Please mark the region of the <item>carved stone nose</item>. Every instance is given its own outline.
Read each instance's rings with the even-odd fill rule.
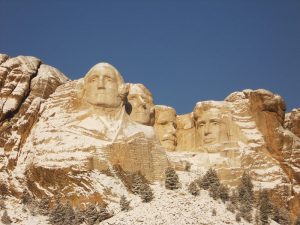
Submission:
[[[99,79],[99,80],[97,84],[97,89],[104,89],[105,88],[103,80]]]
[[[210,130],[209,125],[206,124],[204,127],[204,135],[207,135],[211,133]]]

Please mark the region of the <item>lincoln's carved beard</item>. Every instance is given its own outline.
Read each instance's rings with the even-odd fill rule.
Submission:
[[[98,67],[94,67],[89,71],[84,80],[84,92],[83,99],[90,104],[99,107],[113,108],[117,108],[122,104],[122,100],[119,94],[119,86],[116,73],[113,68],[106,66]]]

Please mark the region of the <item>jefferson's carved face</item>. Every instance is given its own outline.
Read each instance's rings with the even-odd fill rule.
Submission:
[[[174,150],[176,146],[177,142],[176,137],[176,114],[175,110],[171,108],[167,108],[162,110],[156,108],[155,111],[155,123],[154,127],[157,134],[159,138],[161,144],[166,148],[170,150]]]
[[[220,110],[215,108],[211,108],[211,109],[202,112],[200,116],[197,118],[196,125],[196,129],[199,135],[199,137],[203,146],[208,145],[216,144],[220,142],[220,133],[222,129],[221,128],[221,117]]]
[[[93,105],[104,107],[113,108],[119,107],[122,101],[121,97],[119,96],[119,92],[120,80],[123,79],[117,76],[120,76],[115,68],[108,64],[104,63],[101,63],[94,66],[87,74],[84,79],[84,99],[89,103]]]
[[[151,117],[151,109],[153,106],[153,102],[151,93],[141,84],[131,84],[130,87],[128,97],[127,97],[132,109],[130,116],[132,120],[145,125],[150,125]]]

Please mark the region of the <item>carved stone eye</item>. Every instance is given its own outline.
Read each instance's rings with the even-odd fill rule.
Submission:
[[[112,82],[113,80],[111,77],[107,76],[105,76],[105,81]]]
[[[158,124],[162,125],[164,125],[162,126],[169,124],[167,123],[169,122],[165,121]]]
[[[89,78],[88,81],[89,83],[94,82],[98,79],[97,78],[96,76],[93,76]]]
[[[202,127],[206,124],[203,122],[199,122],[198,125],[198,127]]]

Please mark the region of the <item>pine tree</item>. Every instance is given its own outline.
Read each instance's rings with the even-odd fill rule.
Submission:
[[[38,213],[38,202],[34,199],[32,197],[32,199],[28,205],[27,203],[27,206],[32,216],[36,216]]]
[[[179,180],[178,176],[176,172],[173,168],[169,167],[168,167],[165,172],[165,186],[166,188],[171,190],[178,189],[179,187]]]
[[[241,204],[240,209],[240,213],[241,217],[243,217],[246,221],[251,222],[252,220],[252,206],[250,204],[246,203],[245,204]]]
[[[215,200],[217,200],[219,197],[219,189],[217,185],[213,184],[211,186],[210,184],[209,193],[210,197],[211,197]]]
[[[210,186],[210,183],[208,177],[207,178],[206,173],[202,178],[202,179],[198,181],[199,183],[199,187],[205,190],[208,190]]]
[[[278,207],[274,206],[273,207],[272,214],[272,219],[278,223],[283,225],[287,224],[291,224],[291,223],[288,212],[286,209],[282,208],[278,209]]]
[[[75,220],[75,213],[73,208],[72,207],[70,202],[67,202],[64,206],[65,210],[64,225],[73,225]]]
[[[27,205],[28,205],[32,202],[33,198],[32,197],[27,189],[24,189],[22,194],[21,196],[21,200],[22,204]]]
[[[232,190],[232,192],[230,196],[230,201],[235,207],[236,209],[238,206],[238,201],[239,203],[238,194],[236,190]]]
[[[201,180],[200,185],[200,187],[204,189],[204,190],[208,190],[212,185],[214,185],[218,187],[220,185],[220,181],[217,174],[216,170],[215,170],[211,168],[206,172],[206,173]]]
[[[50,212],[49,218],[49,222],[54,225],[64,225],[65,217],[66,213],[64,205],[60,202],[60,199],[56,199],[56,200],[55,204],[53,208]]]
[[[202,177],[200,176],[196,179],[195,180],[195,181],[198,186],[199,187],[203,189],[202,184]]]
[[[79,225],[83,223],[85,219],[85,210],[80,208],[78,205],[75,210],[75,214],[74,225]]]
[[[126,197],[123,195],[122,194],[120,201],[121,212],[122,211],[128,211],[130,208],[130,201],[128,201]]]
[[[40,201],[38,205],[38,210],[39,214],[44,215],[44,216],[49,215],[49,201],[48,197],[44,196]]]
[[[259,212],[256,210],[255,217],[255,225],[261,225],[261,220]]]
[[[132,192],[135,194],[140,194],[141,188],[141,187],[143,183],[141,176],[139,174],[135,174],[133,178],[132,187]]]
[[[224,186],[226,185],[221,184],[219,187],[219,196],[222,201],[225,202],[229,200],[229,191],[228,187]]]
[[[196,182],[197,181],[194,181],[190,183],[188,187],[188,189],[189,193],[195,196],[199,195],[200,191]]]
[[[2,199],[0,199],[0,210],[6,209],[6,205],[4,200]]]
[[[154,197],[151,187],[147,184],[143,184],[141,188],[141,191],[140,196],[141,196],[142,202],[150,202]]]
[[[241,217],[240,213],[237,213],[235,218],[237,222],[240,222],[241,221]]]
[[[248,201],[252,206],[254,199],[253,186],[251,177],[250,176],[248,173],[244,172],[241,179],[240,183],[238,187],[238,190],[239,200],[243,202],[244,201]]]
[[[230,201],[227,205],[226,209],[231,212],[234,213],[235,211],[235,207]]]
[[[216,216],[216,210],[215,207],[212,211],[212,216]]]
[[[210,168],[207,173],[207,175],[211,185],[215,185],[218,186],[220,185],[220,181],[216,171],[215,169]]]
[[[252,220],[252,203],[247,199],[251,198],[247,195],[249,195],[249,192],[245,192],[244,197],[244,201],[240,201],[240,210],[239,208],[242,217],[249,222],[253,221]]]
[[[252,180],[251,179],[250,175],[248,173],[244,172],[241,179],[240,183],[238,186],[238,198],[240,207],[239,209],[242,217],[249,222],[253,221],[252,220],[252,213],[254,197]]]
[[[279,208],[277,206],[273,206],[272,211],[272,220],[273,220],[278,223],[279,223]]]
[[[299,215],[296,220],[295,223],[295,225],[300,225],[300,215]]]
[[[106,207],[99,207],[98,219],[97,220],[96,224],[97,224],[107,219],[112,217],[113,215],[107,211],[109,210],[106,209]]]
[[[263,190],[259,193],[259,197],[260,201],[259,204],[260,216],[262,224],[264,225],[268,224],[268,220],[272,212],[272,206],[269,199],[268,194],[269,193],[265,190]]]
[[[2,216],[1,221],[3,224],[11,224],[12,222],[12,221],[7,212],[7,210],[5,210]]]
[[[89,203],[85,211],[85,222],[89,225],[94,225],[96,222],[98,218],[99,214],[99,213],[95,205],[91,203]]]
[[[1,183],[0,186],[0,197],[3,199],[7,198],[6,197],[9,193],[9,191],[7,185],[3,183]]]

